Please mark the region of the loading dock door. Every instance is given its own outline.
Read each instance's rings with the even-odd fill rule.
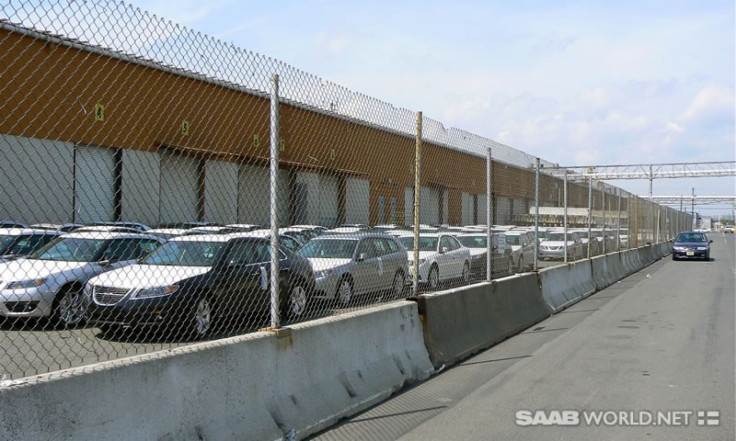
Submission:
[[[75,146],[75,222],[85,223],[114,220],[115,212],[115,149],[84,146]]]
[[[195,221],[199,220],[199,159],[184,155],[179,152],[165,151],[161,153],[160,168],[160,223]]]

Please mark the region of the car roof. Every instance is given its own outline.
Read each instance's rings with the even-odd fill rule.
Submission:
[[[23,235],[59,235],[63,233],[55,230],[51,230],[39,228],[0,228],[0,235],[18,236]]]
[[[70,232],[61,234],[60,237],[65,238],[95,239],[100,239],[104,240],[113,239],[137,238],[150,239],[161,241],[159,237],[141,232],[122,232],[100,231],[85,231],[81,232],[77,231]]]
[[[395,237],[391,235],[379,232],[363,231],[348,234],[344,233],[334,233],[329,231],[324,234],[312,239],[312,241],[317,240],[330,239],[328,240],[341,239],[348,239],[357,240],[368,237],[386,238],[395,239]]]

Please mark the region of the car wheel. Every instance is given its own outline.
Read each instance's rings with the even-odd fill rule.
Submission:
[[[674,253],[672,256],[672,260],[675,261],[679,260],[678,259],[676,255]]]
[[[463,284],[468,284],[470,280],[470,276],[469,263],[465,262],[463,266],[462,275],[461,274],[462,280]]]
[[[340,304],[344,306],[349,305],[352,299],[353,295],[353,287],[351,282],[349,278],[345,276],[341,281],[338,288],[337,296]]]
[[[108,336],[119,336],[122,330],[122,327],[118,325],[112,324],[99,324],[98,327],[103,335]]]
[[[393,297],[396,299],[401,298],[403,294],[405,286],[405,277],[403,271],[399,270],[395,274],[393,282],[392,291]]]
[[[300,283],[294,283],[290,288],[285,310],[286,314],[288,318],[298,318],[306,314],[308,304],[307,289]]]
[[[200,297],[193,307],[192,314],[190,318],[191,322],[191,333],[194,338],[204,338],[211,329],[213,322],[213,305],[207,297]]]
[[[62,289],[57,295],[56,306],[54,310],[54,319],[60,324],[66,326],[74,326],[83,321],[85,311],[85,307],[83,302],[82,287],[68,286]]]
[[[435,289],[437,289],[439,285],[439,279],[438,268],[435,264],[430,269],[428,277],[428,281],[430,288]]]

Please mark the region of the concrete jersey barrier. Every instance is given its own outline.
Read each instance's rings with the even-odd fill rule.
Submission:
[[[536,272],[504,278],[490,283],[486,282],[437,293],[419,295],[419,311],[423,318],[425,342],[431,359],[435,366],[451,365],[481,350],[489,347],[547,318],[551,312],[541,295]]]
[[[573,304],[596,291],[596,287],[591,270],[591,265],[589,260],[583,260],[573,263],[542,269],[538,273],[542,296],[547,305],[553,312],[557,312]]]
[[[401,302],[357,312],[295,325],[280,338],[272,333],[261,332],[113,361],[31,378],[0,388],[2,420],[0,424],[0,439],[17,441],[49,439],[100,440],[167,440],[190,439],[223,440],[274,440],[293,435],[299,439],[331,425],[342,417],[353,414],[384,399],[408,383],[425,379],[434,372],[424,345],[417,305],[413,302]]]

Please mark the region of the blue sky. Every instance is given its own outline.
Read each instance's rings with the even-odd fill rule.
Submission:
[[[336,1],[332,0],[247,2],[227,0],[191,1],[158,1],[130,1],[140,8],[242,48],[275,58],[326,80],[407,109],[419,111],[447,126],[467,130],[562,165],[616,164],[736,160],[734,80],[734,0],[697,1],[494,1]],[[692,186],[698,194],[736,194],[736,182],[733,178],[662,179],[654,182],[654,194],[690,194]],[[646,194],[647,181],[617,181],[611,183],[635,193]]]

